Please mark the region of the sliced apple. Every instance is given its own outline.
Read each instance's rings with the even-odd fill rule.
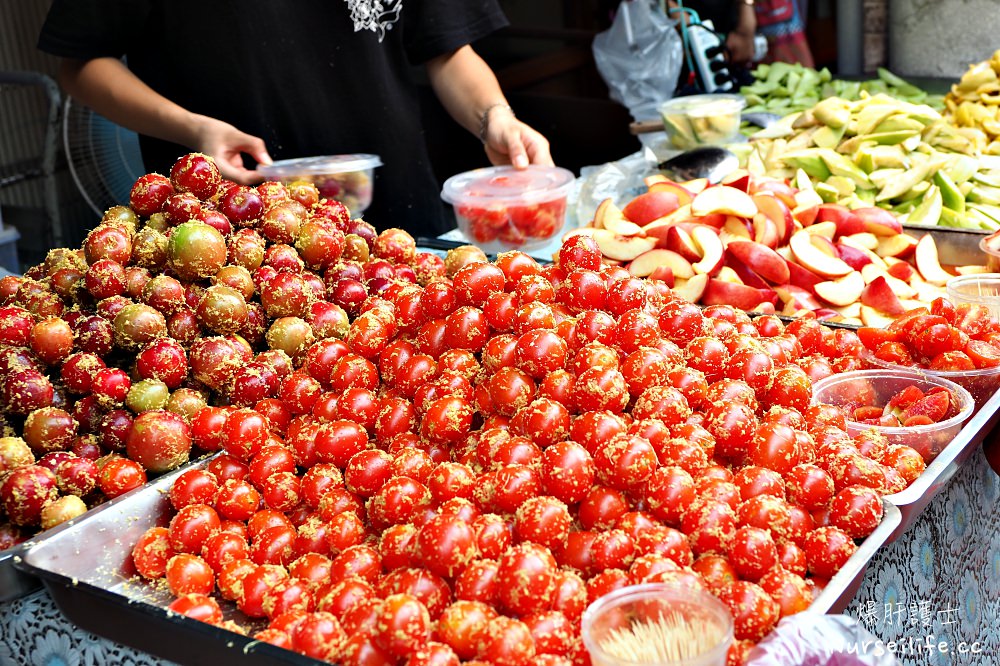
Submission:
[[[620,236],[637,236],[643,233],[642,228],[638,225],[626,219],[621,209],[616,206],[610,198],[602,201],[598,206],[595,212],[594,219],[594,227],[600,229],[604,229],[612,232]]]
[[[716,305],[727,304],[745,310],[750,310],[764,302],[776,302],[779,296],[771,289],[764,290],[713,278],[708,281],[704,292],[701,297],[701,303],[705,305]]]
[[[879,242],[879,238],[873,234],[866,232],[854,234],[839,237],[839,241],[850,246],[871,251],[875,251],[878,247]]]
[[[822,252],[830,257],[839,258],[839,253],[836,246],[832,240],[823,235],[811,235],[811,241],[814,246]]]
[[[860,300],[863,305],[868,306],[888,315],[897,316],[905,311],[899,299],[892,289],[885,277],[879,276],[868,284],[861,293]]]
[[[815,293],[815,285],[825,280],[825,278],[815,273],[793,261],[786,259],[786,264],[789,270],[789,283],[806,290],[811,293]]]
[[[818,205],[814,204],[810,205],[804,205],[793,208],[791,212],[794,220],[798,222],[801,226],[806,227],[810,226],[814,222],[818,212]]]
[[[750,175],[748,171],[744,169],[738,169],[725,176],[720,182],[721,185],[735,188],[747,193],[749,193],[750,183]]]
[[[837,225],[833,222],[828,221],[822,222],[817,221],[805,228],[805,231],[811,235],[823,237],[832,241],[837,236]]]
[[[720,213],[713,213],[713,214],[701,216],[692,216],[689,221],[693,223],[711,226],[717,229],[721,229],[730,216]]]
[[[859,272],[853,271],[838,280],[827,281],[817,284],[815,289],[818,296],[829,303],[839,306],[845,306],[858,301],[866,285],[864,280]]]
[[[752,220],[754,240],[773,249],[777,247],[781,240],[781,233],[775,223],[762,213],[758,213]]]
[[[861,319],[865,326],[876,328],[885,328],[892,324],[894,319],[883,314],[876,309],[870,306],[862,305],[861,312]]]
[[[775,304],[771,302],[767,301],[759,304],[754,308],[753,308],[752,312],[757,312],[763,314],[771,315],[776,314]]]
[[[730,270],[735,273],[743,284],[760,289],[770,289],[770,284],[727,250],[725,258],[725,266],[721,269],[718,277],[722,277],[723,271]]]
[[[783,303],[793,312],[801,310],[814,310],[822,307],[812,292],[792,284],[784,284],[773,287],[774,291],[776,292]]]
[[[796,206],[795,195],[796,190],[789,184],[780,180],[764,179],[759,181],[755,180],[751,181],[751,189],[756,193],[767,193],[776,197],[790,210]]]
[[[918,242],[914,251],[914,258],[917,269],[924,280],[929,283],[940,286],[945,285],[953,276],[945,271],[940,264],[936,244],[933,237],[929,234],[924,234]]]
[[[648,192],[669,192],[677,195],[679,207],[690,204],[694,196],[692,192],[683,186],[670,180],[665,180],[653,183],[652,185],[648,185]]]
[[[887,271],[888,275],[908,283],[916,273],[916,270],[910,263],[899,261],[888,267]]]
[[[701,254],[701,259],[692,265],[696,273],[712,275],[718,271],[723,264],[724,256],[724,247],[719,236],[713,229],[703,226],[696,226],[692,231],[691,235]]]
[[[772,194],[760,193],[752,195],[753,200],[759,211],[775,224],[779,235],[778,245],[786,245],[794,229],[794,220],[790,209],[784,201]]]
[[[677,193],[661,190],[656,191],[650,191],[639,195],[630,201],[621,211],[625,218],[635,224],[642,226],[672,213],[680,207],[679,199]]]
[[[747,224],[743,219],[733,216],[728,216],[719,233],[719,235],[724,244],[737,240],[752,240],[752,227]]]
[[[621,236],[607,229],[596,229],[593,235],[598,246],[605,258],[617,261],[626,262],[631,261],[640,255],[653,249],[657,243],[657,239],[635,236]]]
[[[731,266],[723,265],[716,274],[713,279],[742,285],[745,284],[741,277]]]
[[[689,261],[696,262],[702,258],[702,254],[688,231],[682,227],[674,225],[668,228],[665,244],[667,249],[677,253]]]
[[[856,270],[861,270],[864,266],[873,263],[867,251],[841,243],[837,243],[836,248],[839,258]]]
[[[866,229],[862,221],[858,216],[845,206],[838,204],[825,203],[820,205],[814,224],[828,222],[832,222],[835,226],[836,234],[842,236],[865,232]]]
[[[765,245],[751,241],[731,241],[726,247],[726,251],[731,254],[750,269],[765,279],[778,284],[789,282],[790,274],[788,263],[772,249]]]
[[[854,271],[850,266],[837,257],[831,257],[824,253],[813,244],[811,235],[804,229],[793,234],[789,244],[796,261],[809,270],[821,276],[828,278],[837,278],[845,276]]]
[[[660,280],[667,284],[668,288],[673,288],[675,285],[675,277],[673,272],[669,266],[660,265],[656,267],[648,277],[651,280]]]
[[[903,233],[902,226],[898,219],[890,212],[884,209],[875,207],[857,208],[853,212],[861,221],[864,227],[864,230],[877,236],[892,236]]]
[[[903,258],[907,257],[913,253],[917,245],[917,240],[908,235],[900,233],[896,235],[881,237],[875,253],[883,258],[890,257]]]
[[[650,187],[656,183],[667,182],[669,179],[662,174],[657,173],[644,177],[644,183],[648,189]]]
[[[702,274],[698,274],[687,280],[678,280],[673,290],[678,296],[690,302],[695,303],[699,302],[706,289],[706,287],[710,279],[708,275]]]
[[[750,218],[758,212],[753,200],[746,192],[735,188],[723,185],[709,187],[697,194],[691,204],[692,213],[697,216],[706,215],[714,213],[722,213],[739,217]]]
[[[665,249],[655,248],[641,254],[634,258],[629,265],[628,270],[633,276],[640,277],[652,276],[657,267],[664,266],[670,268],[674,278],[687,279],[693,277],[694,273],[691,262],[675,252]]]
[[[862,302],[860,301],[848,305],[836,308],[842,317],[847,318],[857,318],[860,322],[860,317]]]
[[[680,185],[682,186],[694,195],[696,195],[703,191],[711,185],[709,179],[705,178],[698,178],[681,182]]]
[[[963,266],[959,266],[955,268],[956,272],[960,275],[968,275],[989,273],[992,272],[987,266],[971,265],[967,265]]]
[[[663,226],[671,226],[691,218],[690,205],[686,204],[679,207],[671,213],[662,217],[655,219],[651,221],[642,228],[648,235],[652,229]]]

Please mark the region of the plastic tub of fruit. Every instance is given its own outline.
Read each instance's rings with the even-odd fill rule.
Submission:
[[[1000,273],[984,273],[967,275],[956,277],[949,280],[946,286],[947,297],[953,304],[958,305],[964,303],[986,307],[995,318],[1000,319]]]
[[[847,431],[852,436],[872,429],[885,437],[889,444],[907,445],[919,452],[926,462],[931,462],[957,435],[974,410],[974,402],[970,393],[954,382],[942,378],[903,369],[885,370],[858,370],[833,375],[817,382],[813,388],[813,402],[830,404],[843,408],[847,417]]]
[[[574,175],[569,170],[557,167],[533,166],[520,170],[507,166],[500,166],[473,170],[453,176],[444,183],[441,197],[454,207],[458,226],[465,237],[489,254],[509,250],[527,250],[547,243],[561,232],[565,223],[567,198],[574,182]]]
[[[372,202],[374,169],[382,165],[380,156],[372,154],[346,154],[342,155],[320,156],[282,160],[268,165],[259,165],[258,170],[266,179],[279,181],[287,184],[300,180],[314,182],[323,198],[338,200],[346,206],[354,217],[360,217]]]
[[[868,350],[864,350],[861,355],[863,366],[869,369],[882,369],[892,371],[907,371],[914,372],[927,377],[940,379],[954,382],[969,392],[974,400],[976,409],[981,408],[1000,388],[1000,366],[965,370],[933,370],[916,366],[907,366],[883,360],[877,357]]]
[[[699,146],[732,143],[738,138],[741,121],[741,111],[746,105],[746,100],[741,95],[731,94],[704,94],[673,98],[660,105],[659,109],[671,145],[680,150],[688,150]]]

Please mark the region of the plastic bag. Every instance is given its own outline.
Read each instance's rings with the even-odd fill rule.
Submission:
[[[748,659],[749,666],[899,666],[899,662],[885,644],[861,626],[855,619],[845,615],[824,615],[816,613],[804,612],[787,617],[780,622],[774,631],[751,650]]]
[[[683,45],[676,29],[676,22],[670,19],[650,0],[624,0],[619,7],[611,27],[595,36],[593,43],[593,52],[597,67],[609,89],[611,98],[625,106],[636,120],[658,117],[658,105],[671,97],[676,87],[683,61]]]

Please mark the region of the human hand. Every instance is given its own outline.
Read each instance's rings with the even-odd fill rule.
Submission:
[[[517,119],[507,107],[495,107],[490,110],[486,125],[484,148],[491,163],[495,165],[512,164],[515,168],[524,169],[530,164],[554,166],[549,150],[549,143],[540,133]]]
[[[248,185],[261,182],[265,179],[258,171],[244,168],[242,153],[247,153],[260,164],[270,164],[272,160],[262,139],[245,133],[230,124],[215,119],[202,116],[198,129],[195,149],[212,157],[215,161],[223,177],[241,184]]]
[[[747,66],[752,63],[754,52],[754,35],[753,31],[746,31],[738,29],[729,33],[726,38],[726,47],[729,53],[729,59],[732,64],[739,66]]]

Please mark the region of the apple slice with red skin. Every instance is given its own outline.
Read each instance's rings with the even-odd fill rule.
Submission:
[[[861,249],[865,249],[869,251],[875,251],[878,247],[880,238],[868,232],[861,232],[863,233],[854,234],[847,236],[840,236],[839,242]]]
[[[789,270],[789,283],[806,290],[811,293],[815,293],[815,285],[826,280],[824,277],[820,276],[795,262],[786,260],[786,264]]]
[[[649,223],[672,213],[680,207],[678,196],[676,192],[659,190],[642,193],[630,201],[621,211],[627,220],[640,226],[644,226]]]
[[[784,284],[773,287],[774,290],[791,313],[801,310],[815,310],[821,307],[820,303],[816,297],[810,292],[802,288],[792,284]]]
[[[683,281],[678,280],[676,285],[673,290],[678,296],[690,302],[695,303],[699,302],[703,294],[710,279],[708,275],[702,274],[698,274],[687,280]]]
[[[837,231],[836,223],[830,222],[820,222],[818,221],[813,224],[804,228],[807,233],[814,236],[820,236],[832,241],[836,237]]]
[[[675,252],[691,262],[698,262],[702,257],[702,255],[688,230],[678,225],[668,227],[666,238],[666,249]]]
[[[647,176],[643,179],[645,184],[648,189],[654,184],[664,182],[669,182],[668,178],[662,174],[657,173]]]
[[[860,218],[852,211],[845,206],[839,204],[825,203],[819,206],[814,224],[825,222],[834,222],[837,236],[850,235],[867,231],[865,225]]]
[[[648,235],[654,229],[660,227],[668,227],[678,223],[686,221],[691,219],[690,206],[688,203],[677,208],[676,210],[669,214],[653,220],[643,226],[643,231]]]
[[[711,186],[711,182],[706,178],[698,178],[686,181],[683,181],[679,184],[695,195],[696,195]]]
[[[891,316],[902,315],[905,309],[885,278],[881,276],[867,284],[861,295],[860,300],[863,305],[870,307]]]
[[[600,203],[595,211],[593,225],[595,228],[608,230],[620,236],[638,236],[643,234],[642,228],[636,224],[626,219],[621,210],[609,198],[604,200]]]
[[[901,259],[905,259],[914,253],[918,240],[906,234],[901,233],[896,235],[880,237],[878,247],[874,252],[881,257],[893,257]]]
[[[875,308],[866,305],[862,305],[861,312],[861,319],[865,326],[883,329],[893,323],[894,318],[885,315]]]
[[[721,185],[735,188],[749,194],[751,180],[749,172],[744,169],[737,169],[729,174],[720,181]]]
[[[773,283],[782,284],[790,281],[790,271],[787,262],[770,247],[753,241],[731,241],[726,248],[727,252],[759,276]]]
[[[902,261],[894,263],[887,268],[888,275],[905,282],[909,282],[917,271],[911,264]]]
[[[636,257],[629,265],[628,270],[633,276],[640,277],[651,276],[659,266],[664,266],[670,269],[672,274],[675,278],[688,279],[695,275],[691,262],[675,252],[666,249],[654,248]]]
[[[924,234],[918,242],[914,251],[914,259],[916,267],[924,281],[937,286],[943,286],[954,276],[945,271],[941,266],[935,239],[929,234]]]
[[[752,198],[759,211],[775,224],[779,234],[778,245],[786,245],[794,230],[795,221],[787,204],[780,198],[771,194],[757,193]]]
[[[751,197],[744,191],[723,185],[718,185],[713,187],[709,187],[697,194],[691,204],[692,213],[697,216],[719,213],[751,219],[758,211]]]
[[[818,213],[818,205],[814,205],[810,206],[802,206],[792,209],[792,217],[801,225],[805,227],[812,225],[815,220]]]
[[[854,271],[837,280],[826,281],[816,285],[816,292],[819,297],[831,304],[838,306],[846,306],[858,301],[866,286],[865,281],[859,272]]]
[[[716,305],[727,304],[745,310],[751,310],[763,302],[777,303],[778,295],[771,289],[759,289],[745,285],[714,279],[709,280],[705,290],[701,297],[701,303],[705,305]]]
[[[648,186],[648,192],[666,192],[676,194],[678,201],[678,206],[690,205],[695,195],[679,183],[668,180],[664,180]]]
[[[856,270],[860,271],[864,266],[872,263],[870,256],[863,251],[859,249],[843,243],[837,243],[836,248],[839,258]]]
[[[832,240],[825,236],[821,235],[812,235],[811,238],[812,244],[822,252],[828,256],[836,258],[839,258],[839,252]]]
[[[701,259],[693,265],[695,272],[703,274],[712,275],[722,267],[724,259],[724,246],[718,234],[712,228],[699,225],[693,229],[691,235],[701,254]]]
[[[621,236],[607,229],[595,229],[593,236],[598,246],[605,258],[623,262],[630,261],[647,251],[654,249],[658,239],[635,236]]]
[[[877,236],[894,236],[903,232],[902,226],[898,219],[890,212],[884,209],[875,207],[856,208],[853,212],[861,221],[864,227],[864,230]]]
[[[719,234],[725,244],[735,240],[753,240],[753,226],[743,219],[733,216],[727,216],[725,223],[719,232]]]
[[[783,202],[790,211],[797,206],[795,198],[795,190],[791,185],[779,180],[765,179],[758,181],[752,181],[751,187],[752,193],[768,193],[773,195]]]
[[[796,261],[809,270],[821,276],[831,279],[842,277],[854,271],[850,266],[838,258],[829,256],[823,252],[813,244],[811,235],[805,230],[800,230],[792,235],[789,244]]]
[[[745,283],[739,274],[733,268],[728,265],[723,265],[715,275],[713,279],[743,285]]]
[[[675,278],[673,270],[669,266],[663,265],[658,265],[648,277],[651,280],[659,280],[666,283],[669,288],[673,288],[675,284]]]
[[[689,221],[693,223],[707,225],[717,229],[721,229],[729,218],[729,216],[721,213],[716,213],[708,215],[691,217]]]
[[[773,249],[779,245],[781,238],[777,225],[762,213],[758,213],[752,220],[754,240]]]
[[[733,254],[729,252],[727,246],[725,265],[719,274],[720,280],[723,271],[728,269],[732,270],[742,283],[755,288],[762,289],[770,289],[770,285],[759,275],[752,270],[743,262],[736,258]]]

